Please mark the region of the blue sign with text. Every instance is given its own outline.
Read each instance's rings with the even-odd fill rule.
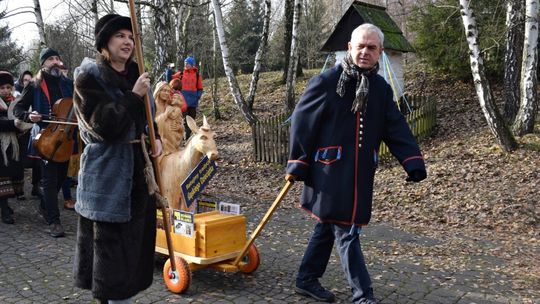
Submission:
[[[212,159],[211,161],[206,155],[190,173],[189,176],[185,179],[181,186],[186,205],[189,208],[194,201],[199,197],[201,193],[208,184],[210,179],[214,176],[217,170],[216,164]]]

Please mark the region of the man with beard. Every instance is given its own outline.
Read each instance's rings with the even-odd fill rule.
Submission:
[[[32,122],[37,124],[41,129],[46,128],[48,123],[41,121],[51,114],[54,103],[58,100],[65,97],[72,97],[73,93],[73,81],[67,78],[62,74],[61,69],[62,64],[59,53],[55,50],[51,48],[45,48],[40,53],[40,59],[41,69],[36,76],[35,80],[25,87],[22,94],[21,99],[14,108],[14,113],[16,117],[27,122]],[[61,224],[57,196],[63,182],[66,178],[69,162],[57,162],[43,159],[41,160],[42,172],[41,184],[43,192],[41,196],[40,212],[49,226],[50,230],[50,235],[54,237],[60,237],[64,236],[64,230]],[[30,107],[32,107],[32,111],[28,112]]]

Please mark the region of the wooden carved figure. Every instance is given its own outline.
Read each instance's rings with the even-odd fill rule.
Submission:
[[[203,117],[203,125],[199,128],[194,119],[186,115],[187,124],[192,132],[192,136],[187,141],[185,148],[164,156],[160,160],[161,174],[163,189],[163,195],[167,198],[169,205],[172,209],[179,209],[189,211],[183,199],[182,193],[180,185],[186,178],[192,170],[200,161],[204,155],[213,160],[217,159],[218,153],[215,140],[214,141],[215,132],[211,128],[207,121],[206,117]]]
[[[181,142],[185,135],[183,115],[180,106],[175,104],[167,105],[163,113],[157,115],[155,120],[160,134],[163,146],[163,155],[167,155],[180,150],[180,146]]]
[[[156,111],[155,115],[156,117],[165,111],[166,107],[171,103],[171,92],[172,94],[171,88],[167,82],[159,82],[156,86],[153,95],[155,102],[156,107]]]

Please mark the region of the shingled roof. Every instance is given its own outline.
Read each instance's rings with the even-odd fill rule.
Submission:
[[[347,50],[347,46],[352,32],[355,28],[364,23],[371,23],[379,27],[383,32],[385,37],[384,42],[384,48],[404,52],[414,52],[413,48],[403,35],[403,33],[397,25],[386,12],[386,8],[358,1],[354,1],[346,12],[337,24],[329,38],[321,49],[321,51],[328,52],[342,51]]]

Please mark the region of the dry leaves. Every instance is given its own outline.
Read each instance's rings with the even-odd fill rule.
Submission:
[[[540,283],[540,131],[519,139],[521,148],[512,154],[505,154],[497,146],[487,127],[472,85],[443,79],[430,82],[426,94],[436,97],[438,101],[437,129],[434,135],[421,143],[428,168],[428,179],[418,184],[405,183],[406,174],[393,158],[383,161],[376,175],[373,221],[390,223],[401,229],[446,240],[444,244],[430,247],[429,252],[422,246],[406,246],[395,244],[390,252],[380,253],[388,257],[395,255],[416,255],[431,258],[434,268],[449,269],[467,269],[471,256],[491,255],[504,261],[493,270],[512,277],[513,288],[536,290]],[[220,92],[224,97],[220,105],[225,120],[218,121],[210,120],[215,126],[220,153],[219,170],[207,189],[210,194],[236,199],[244,204],[250,204],[249,208],[260,208],[263,213],[267,205],[258,206],[257,202],[271,202],[283,186],[284,169],[282,165],[252,162],[251,131],[233,104],[224,82],[221,82]],[[281,110],[284,90],[278,83],[280,73],[265,73],[259,85],[259,93],[256,98],[255,115],[266,117]],[[282,205],[285,209],[297,206],[301,186],[296,185]],[[209,116],[211,112],[210,93],[205,95],[200,109]],[[312,71],[307,77],[299,78],[299,87],[303,88]],[[412,82],[409,86],[411,94],[419,93]],[[240,83],[245,83],[249,78],[240,76]],[[501,96],[501,91],[496,91],[494,96]],[[496,267],[490,264],[485,267]]]

